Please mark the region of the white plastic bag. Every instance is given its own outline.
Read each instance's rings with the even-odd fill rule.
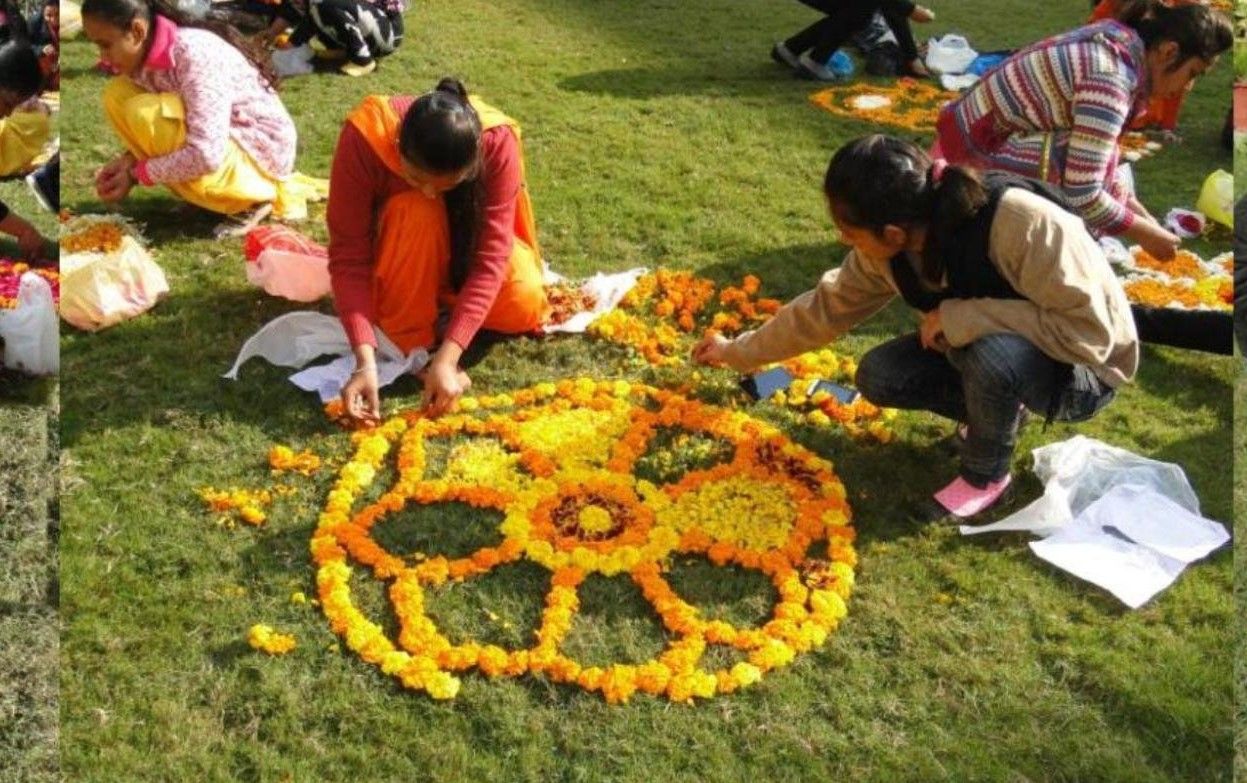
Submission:
[[[82,19],[80,5],[72,0],[59,0],[59,37],[63,40],[70,40],[78,36],[82,30]]]
[[[304,45],[287,49],[278,49],[272,53],[271,60],[274,68],[280,77],[287,77],[311,74],[314,70],[313,61],[315,51],[308,45]]]
[[[1149,488],[1195,514],[1199,514],[1199,501],[1180,466],[1157,461],[1079,434],[1067,440],[1038,448],[1033,451],[1035,473],[1045,486],[1044,495],[1022,509],[994,523],[981,526],[960,526],[962,534],[1005,531],[1027,531],[1046,536],[1064,527],[1085,509],[1115,486],[1131,484]]]
[[[1200,517],[1149,487],[1126,484],[1118,485],[1086,508],[1073,522],[1048,538],[1030,544],[1031,549],[1040,557],[1080,578],[1107,589],[1132,608],[1138,608],[1172,583],[1188,565],[1206,556],[1229,541],[1229,534],[1220,523]]]
[[[263,288],[267,293],[299,302],[313,302],[326,296],[332,291],[327,257],[270,248],[262,251],[254,261],[245,262],[246,275],[249,282]]]
[[[72,253],[61,258],[61,317],[75,327],[89,331],[95,331],[134,317],[153,307],[170,290],[164,273],[134,237],[127,235],[122,237],[119,248],[106,254],[93,252]]]
[[[961,74],[966,72],[970,65],[978,56],[978,52],[972,49],[965,37],[951,33],[939,38],[931,38],[928,42],[928,51],[925,62],[929,70],[936,74]]]
[[[4,341],[4,365],[34,375],[55,374],[59,369],[59,339],[58,320],[51,287],[47,280],[32,272],[25,272],[20,279],[16,308],[0,311],[0,336]]]
[[[628,292],[633,288],[640,277],[648,273],[648,268],[639,267],[619,273],[597,273],[582,284],[581,289],[593,297],[595,304],[591,310],[577,313],[561,323],[544,325],[541,330],[545,333],[584,333],[591,323],[615,308]],[[554,285],[567,282],[564,277],[551,269],[547,263],[543,261],[543,284]]]

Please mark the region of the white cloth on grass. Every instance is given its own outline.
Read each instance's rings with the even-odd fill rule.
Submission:
[[[337,357],[326,364],[314,366],[290,376],[290,381],[303,390],[317,392],[324,403],[339,396],[354,367],[353,351],[338,317],[310,311],[299,311],[282,315],[262,327],[245,342],[233,366],[223,377],[235,380],[242,364],[254,357],[260,357],[278,366],[303,367],[319,357],[329,355]],[[427,350],[418,348],[405,355],[380,329],[374,328],[377,344],[376,355],[379,387],[387,386],[404,374],[418,371],[429,361]]]

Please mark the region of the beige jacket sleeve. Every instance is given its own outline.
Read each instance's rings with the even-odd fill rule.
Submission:
[[[1024,299],[979,299],[945,300],[939,308],[944,333],[950,345],[958,348],[988,334],[1011,332],[1026,337],[1051,358],[1068,363],[1088,365],[1106,384],[1114,387],[1133,377],[1138,365],[1138,341],[1128,301],[1100,248],[1079,219],[1042,197],[1016,188],[1002,196],[989,237],[989,255],[1002,275]]]
[[[861,259],[855,251],[850,250],[840,268],[827,271],[815,288],[800,295],[782,307],[776,315],[757,329],[738,335],[725,349],[724,360],[737,371],[747,371],[768,363],[783,360],[826,345],[885,306],[897,294],[889,278],[882,275]]]

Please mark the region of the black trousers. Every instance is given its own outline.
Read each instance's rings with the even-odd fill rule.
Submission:
[[[916,6],[907,0],[800,0],[803,4],[823,13],[825,17],[793,35],[784,42],[785,47],[796,56],[810,50],[810,58],[822,65],[857,32],[864,28],[877,11],[881,11],[888,25],[897,39],[905,64],[919,56],[908,18]]]
[[[1151,344],[1165,345],[1217,354],[1228,355],[1233,354],[1233,336],[1239,325],[1237,315],[1233,318],[1224,312],[1192,311],[1132,305],[1131,308],[1140,342]]]

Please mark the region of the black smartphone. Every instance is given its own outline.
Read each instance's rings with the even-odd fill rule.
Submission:
[[[807,396],[811,396],[820,391],[825,392],[829,394],[842,404],[848,405],[855,401],[860,395],[857,390],[824,380],[817,380],[811,384],[807,392]]]
[[[741,387],[752,397],[756,400],[766,399],[772,396],[775,392],[788,389],[794,378],[790,372],[781,366],[747,376],[740,381]]]

